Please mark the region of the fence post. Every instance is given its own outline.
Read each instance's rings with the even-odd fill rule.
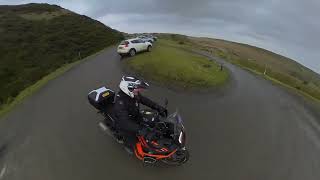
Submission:
[[[223,64],[220,64],[220,71],[224,70],[223,69]]]

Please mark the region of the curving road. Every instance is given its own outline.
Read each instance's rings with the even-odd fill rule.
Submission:
[[[249,180],[253,179],[266,180],[318,180],[320,176],[320,160],[319,127],[316,121],[320,119],[307,103],[264,80],[232,65],[226,64],[233,76],[230,85],[223,90],[210,93],[198,94],[175,92],[154,85],[146,94],[161,103],[164,96],[170,100],[169,109],[174,110],[177,106],[185,120],[185,125],[188,129],[188,146],[192,155],[190,161],[182,167],[168,168],[160,168],[144,167],[134,157],[130,157],[122,148],[107,136],[98,128],[96,120],[101,118],[87,102],[86,95],[92,89],[106,84],[112,88],[117,89],[117,85],[123,73],[121,69],[119,58],[112,47],[71,70],[62,76],[52,81],[33,96],[29,98],[6,117],[0,121],[0,180],[6,179],[15,180],[33,180],[37,179],[54,180],[125,179],[209,179],[230,180],[238,179]]]

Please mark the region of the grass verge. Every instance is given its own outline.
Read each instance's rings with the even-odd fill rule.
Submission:
[[[75,66],[83,62],[88,59],[93,57],[97,55],[106,49],[105,47],[105,49],[98,52],[83,59],[72,63],[66,64],[61,67],[57,69],[53,72],[42,78],[38,81],[32,85],[28,87],[19,93],[15,98],[10,99],[9,98],[7,103],[0,106],[0,118],[4,117],[7,113],[11,111],[14,107],[20,104],[23,100],[37,91],[42,87],[46,85],[49,81],[54,79],[58,77],[66,72]]]
[[[302,95],[302,96],[314,101],[315,102],[320,104],[320,100],[303,91],[293,87],[276,79],[272,77],[267,74],[262,73],[254,69],[249,68],[240,64],[235,64],[242,68],[253,73],[263,77],[264,78],[270,81],[275,84],[279,85],[298,94]]]
[[[148,79],[170,87],[185,88],[189,88],[196,89],[214,87],[220,86],[224,84],[228,78],[228,71],[225,69],[220,70],[220,66],[214,62],[202,56],[191,53],[180,48],[175,47],[173,46],[178,45],[176,41],[164,40],[160,39],[160,40],[156,42],[153,48],[152,52],[143,53],[136,56],[126,61],[126,65],[132,70],[138,74]]]
[[[62,8],[58,6],[46,4],[26,4],[24,5],[4,6],[0,5],[0,33],[0,106],[9,102],[25,89],[31,86],[45,76],[53,72],[62,66],[77,61],[109,46],[119,42],[124,37],[120,32],[110,28],[99,22],[88,17],[77,14]]]
[[[216,39],[188,37],[186,36],[174,34],[161,34],[160,37],[178,42],[179,46],[188,49],[196,49],[207,52],[223,59],[231,63],[262,76],[266,79],[290,89],[309,98],[310,99],[320,101],[320,75],[307,68],[291,59],[285,57],[263,49],[248,45]]]

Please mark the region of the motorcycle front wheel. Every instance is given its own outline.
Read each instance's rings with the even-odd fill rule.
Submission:
[[[162,159],[162,162],[168,165],[174,166],[178,166],[183,164],[187,162],[189,159],[189,154],[188,150],[178,150],[175,154],[168,158]]]

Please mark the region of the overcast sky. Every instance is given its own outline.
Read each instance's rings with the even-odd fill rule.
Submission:
[[[294,59],[302,64],[319,73],[320,73],[320,0],[36,0],[32,1],[26,0],[0,0],[0,4],[17,4],[33,2],[46,2],[52,4],[56,4],[81,14],[84,14],[100,21],[111,27],[124,32],[165,32],[180,33],[195,36],[204,36],[225,39],[255,45],[267,49]]]

